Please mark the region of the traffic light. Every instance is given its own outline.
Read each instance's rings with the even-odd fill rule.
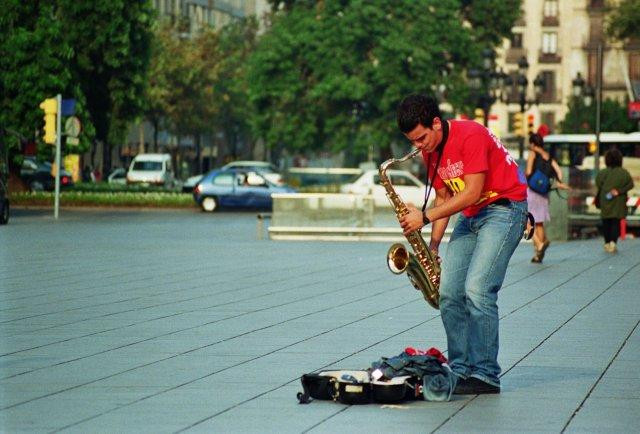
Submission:
[[[476,108],[474,112],[475,121],[481,124],[484,124],[484,110],[480,108]]]
[[[534,132],[534,122],[535,118],[534,114],[528,114],[527,117],[527,128],[528,134],[533,134]]]
[[[515,112],[513,116],[513,130],[515,135],[520,137],[524,137],[524,133],[523,114],[519,112]]]
[[[39,106],[44,112],[44,119],[45,123],[44,128],[44,142],[48,144],[55,144],[56,140],[56,117],[58,108],[57,105],[57,100],[54,98],[48,98],[43,101]]]

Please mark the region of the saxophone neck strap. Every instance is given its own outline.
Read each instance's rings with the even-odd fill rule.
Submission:
[[[427,165],[427,178],[428,186],[425,187],[425,196],[422,208],[423,216],[427,205],[428,199],[433,188],[433,184],[437,173],[446,142],[448,138],[449,132],[449,124],[446,120],[441,122],[442,128],[442,138],[440,142],[436,148],[438,154],[435,167],[430,182],[429,179],[429,170],[431,166],[431,158],[432,154],[429,154]]]

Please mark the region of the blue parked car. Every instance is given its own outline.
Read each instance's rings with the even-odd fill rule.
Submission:
[[[258,172],[249,170],[231,169],[216,169],[204,175],[193,191],[195,201],[204,211],[211,212],[221,208],[272,209],[272,193],[291,193],[296,191],[292,188],[287,186],[277,186],[269,181]]]

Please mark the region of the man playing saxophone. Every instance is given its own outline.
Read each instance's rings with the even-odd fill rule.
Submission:
[[[472,120],[442,120],[436,99],[423,95],[413,94],[404,98],[398,107],[397,120],[400,130],[415,147],[421,150],[428,176],[436,192],[435,205],[424,212],[409,204],[409,212],[399,219],[405,236],[431,223],[432,227],[429,247],[437,253],[450,216],[461,211],[441,263],[440,294],[439,306],[447,338],[449,364],[458,381],[454,394],[500,393],[500,367],[497,360],[499,343],[498,333],[499,323],[497,296],[503,282],[508,263],[523,234],[527,219],[526,182],[520,174],[516,163],[498,139],[483,126]]]

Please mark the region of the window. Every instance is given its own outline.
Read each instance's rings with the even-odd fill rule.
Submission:
[[[629,67],[629,77],[631,80],[638,81],[640,80],[640,52],[629,53],[628,63]]]
[[[161,171],[163,167],[163,166],[162,162],[148,161],[136,161],[133,166],[133,170],[138,171]]]
[[[222,185],[229,186],[233,185],[233,175],[229,174],[220,174],[213,179],[213,184],[216,185]]]
[[[556,0],[545,0],[544,3],[544,17],[557,17],[558,15],[558,1]]]
[[[523,38],[523,37],[522,33],[512,33],[510,41],[510,47],[513,48],[522,48]]]
[[[542,71],[541,73],[544,80],[544,84],[541,96],[540,95],[541,102],[546,103],[552,103],[556,102],[556,80],[554,71]]]
[[[553,32],[544,32],[542,42],[542,50],[543,54],[557,54],[557,33]]]
[[[511,78],[512,83],[511,87],[507,89],[507,99],[509,103],[517,103],[519,102],[518,81],[518,70],[507,73]]]

